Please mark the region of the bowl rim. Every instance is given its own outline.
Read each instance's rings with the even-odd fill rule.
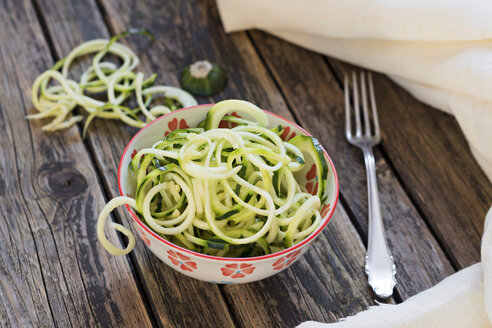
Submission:
[[[317,237],[324,229],[332,218],[338,203],[339,193],[339,185],[338,176],[334,165],[330,157],[322,145],[321,147],[333,172],[335,181],[335,195],[334,204],[330,204],[330,211],[325,215],[326,221],[321,225],[310,235],[299,243],[284,250],[270,254],[252,257],[236,258],[238,257],[224,257],[208,255],[190,250],[174,244],[164,239],[153,231],[143,223],[128,205],[125,205],[133,220],[142,228],[158,240],[170,247],[183,252],[206,259],[232,262],[259,261],[278,257],[301,248]],[[128,143],[120,159],[117,177],[120,196],[123,196],[121,179],[122,175],[122,167],[123,161],[134,139],[150,126],[161,120],[180,112],[201,107],[209,107],[215,105],[212,103],[192,106],[179,109],[166,114],[150,122],[137,132]],[[261,109],[266,113],[274,116],[298,128],[307,136],[313,136],[297,124],[275,113]]]

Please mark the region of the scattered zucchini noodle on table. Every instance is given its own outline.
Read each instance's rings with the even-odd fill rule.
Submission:
[[[97,39],[86,42],[74,48],[66,57],[59,61],[51,68],[40,75],[33,83],[31,94],[32,103],[39,113],[27,115],[27,119],[55,118],[48,124],[44,125],[42,129],[46,131],[53,131],[67,128],[84,119],[82,115],[69,116],[78,105],[89,113],[83,131],[84,137],[90,123],[94,118],[117,119],[133,127],[141,128],[154,119],[175,109],[197,105],[195,98],[190,94],[182,89],[170,86],[154,86],[157,75],[153,74],[145,79],[143,73],[134,71],[139,63],[139,58],[131,49],[116,41],[129,34],[143,34],[153,39],[153,35],[145,30],[131,29],[108,39]],[[80,57],[86,57],[91,55],[91,65],[82,73],[78,82],[69,78],[70,68]],[[133,109],[123,104],[133,95],[139,107]],[[153,97],[164,94],[164,104],[157,104],[151,107]],[[120,58],[121,65],[105,59],[108,54]]]
[[[111,225],[131,238],[129,244],[124,250],[111,244],[104,235],[105,223],[111,211],[119,205],[129,205],[143,222],[154,232],[170,242],[193,251],[215,256],[234,257],[258,256],[280,251],[298,243],[314,232],[321,222],[320,207],[326,197],[326,183],[328,168],[322,149],[317,140],[308,136],[299,135],[286,142],[280,138],[284,127],[267,128],[268,120],[266,113],[249,102],[238,100],[227,100],[215,104],[209,111],[205,120],[198,127],[174,130],[161,141],[149,148],[142,149],[135,154],[129,167],[136,181],[136,193],[134,197],[116,197],[107,204],[99,215],[97,226],[98,238],[107,251],[115,255],[127,254],[133,248],[134,238],[129,230],[116,223]],[[301,171],[305,165],[306,156],[311,156],[316,164],[319,187],[315,195],[311,194],[296,181],[295,173]],[[230,120],[238,125],[232,129],[218,128],[221,120]],[[235,112],[251,119],[225,115]]]

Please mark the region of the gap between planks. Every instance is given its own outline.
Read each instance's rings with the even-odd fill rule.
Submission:
[[[331,75],[330,70],[326,66],[320,56],[309,51],[288,44],[272,36],[268,36],[261,32],[253,31],[249,34],[251,35],[252,33],[254,41],[259,43],[256,49],[261,49],[260,53],[265,53],[264,56],[273,56],[274,59],[262,57],[264,62],[268,67],[273,66],[270,70],[271,74],[277,77],[278,81],[282,81],[282,79],[288,79],[289,70],[295,69],[298,60],[306,61],[310,60],[314,61],[312,65],[321,65],[325,68],[320,71],[326,71],[327,75]],[[408,292],[410,291],[416,292],[413,288],[417,287],[417,291],[420,291],[422,287],[428,288],[444,278],[443,272],[450,274],[455,271],[451,266],[449,262],[446,258],[445,254],[442,253],[442,249],[437,243],[430,232],[427,231],[431,248],[435,242],[436,252],[431,252],[432,256],[438,256],[440,261],[437,263],[442,263],[443,267],[436,267],[438,271],[430,270],[421,277],[426,278],[431,278],[432,283],[433,284],[429,285],[428,281],[423,284],[417,284],[414,286],[411,284],[407,284],[407,287],[412,287],[412,288],[406,291],[406,297],[409,297]],[[413,224],[409,231],[413,231],[416,232],[421,231],[425,232],[426,228],[425,223],[416,210],[411,201],[407,196],[407,195],[400,185],[396,180],[392,182],[387,180],[386,183],[390,182],[394,187],[395,191],[399,192],[400,191],[405,199],[403,199],[405,204],[402,210],[405,210],[405,206],[408,212],[414,211],[416,213],[409,213],[409,217],[416,220],[414,226]],[[340,93],[339,86],[335,80],[333,85],[330,88],[330,78],[324,77],[325,72],[321,73],[317,73],[318,70],[314,73],[308,69],[307,69],[299,74],[303,75],[308,74],[314,74],[316,75],[310,77],[316,79],[315,85],[319,85],[320,82],[328,83],[325,90],[329,93],[331,89],[336,93],[331,95],[332,97],[339,98],[343,100],[343,93]],[[280,83],[283,91],[286,87],[285,92],[283,92],[285,98],[289,99],[289,101],[295,101],[295,92],[290,91],[296,86],[294,85],[289,85],[289,83]],[[283,52],[291,50],[295,52],[291,55],[294,57],[297,55],[301,55],[302,59],[285,60],[285,58],[279,58],[277,63],[277,56],[280,54],[274,52],[276,51],[271,49],[275,49],[280,52],[281,57]],[[330,136],[336,138],[334,143],[339,143],[344,145],[343,148],[346,149],[346,141],[344,135],[342,139],[338,131],[334,136]],[[319,108],[320,104],[308,102],[306,104],[311,111],[320,111],[315,108]],[[390,168],[387,164],[384,172],[389,174],[389,180],[394,179],[394,175]],[[364,169],[362,160],[361,165],[357,165],[357,168],[361,173]],[[356,181],[352,181],[351,184],[358,183],[357,186],[351,186],[355,188],[363,183],[361,179],[360,184]],[[359,224],[355,224],[356,228],[365,223],[363,219]],[[301,104],[307,100],[300,98]],[[361,209],[354,208],[356,210],[365,212]],[[354,209],[350,206],[346,206],[351,210]],[[296,110],[300,110],[292,104],[291,109],[293,105]],[[409,249],[404,247],[405,248],[401,249],[406,251]],[[381,163],[385,163],[384,158],[383,158]],[[419,222],[423,225],[419,228]],[[361,233],[362,236],[366,235],[366,233]],[[342,117],[338,117],[337,120],[342,119]],[[419,263],[424,264],[425,260]],[[340,198],[343,202],[344,197]],[[449,266],[446,269],[446,263]],[[344,106],[339,104],[336,106]],[[420,285],[427,285],[423,286],[418,287]],[[362,232],[365,230],[361,228]],[[439,251],[441,251],[441,255],[440,256]],[[279,65],[273,64],[274,62]],[[278,50],[280,46],[281,50]],[[309,95],[313,97],[313,94]],[[359,213],[360,215],[365,213]],[[340,171],[343,173],[344,170]],[[316,94],[314,91],[314,96]],[[307,121],[303,119],[302,121]],[[347,181],[346,183],[351,183]],[[324,90],[322,89],[317,91]],[[333,130],[333,127],[330,128]],[[365,180],[365,173],[364,178]]]
[[[433,237],[436,241],[454,270],[459,271],[460,267],[456,260],[452,255],[448,253],[445,243],[430,223],[428,217],[426,216],[418,202],[414,199],[413,195],[409,191],[409,187],[403,180],[399,171],[395,167],[393,162],[382,143],[381,143],[374,147],[378,148],[382,156],[390,168],[396,179],[404,191],[414,207],[415,208]],[[339,72],[331,65],[326,55],[322,55],[323,60],[335,79],[342,92],[343,92],[343,82]],[[363,68],[349,64],[345,64],[353,68],[353,70],[364,70]]]
[[[156,326],[166,325],[166,323],[159,320],[157,314],[152,309],[155,303],[150,300],[150,295],[141,270],[136,256],[133,252],[128,260],[132,266],[132,272],[137,286],[144,302],[145,307],[152,324]],[[106,201],[111,198],[110,186],[108,185],[108,181],[104,181],[103,177],[102,169],[99,164],[95,159],[96,150],[92,148],[96,146],[87,139],[82,139],[86,148],[90,155],[91,163],[94,167],[97,174],[97,181],[101,184],[104,197]],[[103,18],[104,32],[111,32],[111,34],[115,34],[114,30],[107,15],[107,12],[104,7],[98,0],[93,3],[97,4],[99,12]],[[52,56],[55,60],[59,58],[51,36],[46,27],[44,25],[43,34],[44,38],[49,40],[49,44],[53,47],[50,51]],[[231,308],[226,299],[223,295],[223,291],[217,286],[217,291],[221,296],[229,314],[229,317],[235,326],[237,326],[236,318],[231,315]],[[113,214],[116,222],[123,223],[123,220],[117,210]],[[77,124],[79,134],[81,135],[82,123]],[[35,13],[41,17],[44,17],[42,11],[40,11]],[[118,233],[120,242],[123,244],[122,236]],[[143,255],[148,256],[148,251],[147,249]]]
[[[288,101],[283,89],[278,82],[273,73],[270,67],[267,63],[263,55],[259,50],[257,45],[252,36],[250,31],[247,31],[246,34],[261,62],[266,69],[270,77],[274,82],[281,96],[285,99],[286,105],[293,117],[295,123],[301,125],[298,117],[296,113],[292,108],[290,102]],[[343,193],[340,189],[339,194],[339,200],[340,204],[344,209],[351,223],[354,227],[363,243],[366,251],[367,240],[367,236],[364,234],[359,222],[356,219],[355,215],[352,210],[345,198]],[[392,304],[393,303],[402,303],[403,299],[399,292],[397,288],[395,288],[392,297],[385,300],[379,300],[379,302]],[[330,70],[331,72],[331,67],[328,67]]]
[[[131,269],[132,275],[136,284],[145,307],[146,311],[151,322],[154,327],[158,327],[158,321],[154,311],[152,311],[151,303],[146,292],[145,293],[144,285],[139,274],[136,272],[138,264],[133,254],[127,257],[127,262]],[[96,173],[96,180],[100,187],[105,202],[108,202],[112,198],[111,194],[102,178],[103,174],[100,167],[96,163],[94,157],[95,150],[92,148],[87,139],[82,137],[83,122],[76,123],[78,133],[89,156],[88,157],[93,168]],[[44,17],[41,11],[37,0],[31,0],[32,5],[41,28],[42,34],[48,46],[51,57],[55,63],[62,58],[57,53],[52,38],[50,34]],[[104,20],[104,24],[112,36],[111,29],[107,24],[106,13],[101,10],[100,3],[96,0],[96,3]],[[112,214],[115,220],[114,221],[120,224],[123,222],[118,212],[115,210]],[[117,234],[121,245],[126,245],[124,238],[122,234]],[[79,115],[81,110],[76,106],[75,110]]]
[[[274,80],[273,78],[272,80],[276,82],[275,78]],[[105,186],[107,187],[106,184]],[[99,2],[98,1],[98,3],[99,3]],[[110,24],[110,26],[111,26],[111,25]]]
[[[246,33],[258,56],[263,65],[266,69],[270,77],[274,82],[278,90],[281,95],[286,101],[286,105],[293,117],[296,124],[301,125],[297,113],[293,110],[291,105],[287,98],[283,89],[278,82],[273,73],[270,67],[267,63],[263,55],[259,50],[257,45],[252,36],[250,31],[247,31]],[[350,207],[343,194],[343,191],[339,190],[339,199],[340,203],[345,210],[352,224],[356,229],[360,237],[365,245],[367,241],[367,236],[363,232],[359,222],[356,220],[355,215]]]

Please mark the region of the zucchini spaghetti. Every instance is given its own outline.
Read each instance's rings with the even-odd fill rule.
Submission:
[[[135,242],[131,231],[114,222],[112,226],[131,238],[129,244],[124,250],[111,244],[104,235],[105,223],[111,211],[119,205],[129,205],[143,222],[158,235],[175,244],[193,251],[215,256],[234,257],[258,256],[277,252],[297,244],[315,231],[321,222],[320,207],[326,197],[326,182],[328,167],[321,147],[315,138],[299,134],[287,142],[279,138],[284,129],[280,126],[273,129],[267,129],[268,120],[267,115],[255,105],[241,100],[228,100],[217,103],[210,109],[205,120],[198,127],[174,130],[161,141],[149,148],[142,149],[135,154],[129,167],[136,180],[136,197],[116,197],[107,204],[99,216],[97,231],[99,240],[109,253],[117,255],[127,254],[132,249]],[[311,156],[315,163],[319,187],[312,195],[296,181],[295,174],[305,167],[305,156]],[[218,127],[223,119],[235,123],[236,127],[228,129]],[[225,115],[233,112],[239,113],[251,119]]]

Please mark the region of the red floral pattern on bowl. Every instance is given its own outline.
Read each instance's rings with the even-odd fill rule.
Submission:
[[[165,132],[164,137],[166,137],[170,132],[179,128],[180,129],[185,129],[189,128],[189,127],[185,119],[180,119],[179,122],[177,118],[175,118],[169,122],[168,125],[169,130]]]
[[[316,169],[316,164],[312,164],[311,168],[310,169],[306,174],[306,181],[308,181],[305,186],[308,192],[314,195],[317,193],[318,189],[318,183],[316,177],[317,170]]]
[[[225,120],[222,120],[219,124],[219,128],[228,128],[230,129],[235,127],[239,124]],[[235,112],[233,112],[229,115],[229,114],[224,115],[226,116],[233,116],[239,118],[241,118],[242,117]]]
[[[310,237],[289,249],[272,254],[248,258],[229,258],[205,255],[185,249],[171,243],[146,226],[128,205],[127,209],[131,212],[134,222],[138,228],[136,230],[145,243],[156,256],[177,271],[196,279],[221,283],[246,283],[260,280],[273,275],[286,268],[301,256],[328,222],[332,216],[337,203],[338,191],[338,183],[335,170],[330,160],[326,157],[329,169],[327,183],[328,196],[321,209],[323,219],[320,226]],[[211,105],[201,105],[193,107],[174,111],[155,120],[139,131],[127,146],[121,160],[118,172],[118,181],[121,195],[135,195],[135,177],[129,170],[132,154],[136,154],[140,149],[147,148],[162,140],[164,132],[180,128],[195,127],[205,119],[207,112]],[[284,127],[281,134],[285,140],[289,140],[296,135],[307,135],[306,131],[293,123],[273,113],[267,113],[270,129],[280,126]],[[316,177],[309,180],[305,177],[312,178],[315,172],[312,168],[313,160],[310,156],[306,156],[305,160],[306,166],[300,171],[296,172],[296,178],[301,186],[313,192],[316,188]],[[298,254],[288,255],[297,251],[301,250]]]
[[[282,268],[287,267],[291,264],[296,260],[298,255],[300,254],[300,250],[298,250],[296,251],[291,253],[286,255],[286,256],[279,259],[272,264],[274,270],[281,270]]]
[[[149,247],[151,246],[151,242],[150,241],[146,236],[142,230],[143,229],[139,228],[135,223],[135,227],[138,233],[138,234],[147,246]]]
[[[248,274],[252,274],[255,269],[255,268],[252,264],[244,263],[239,264],[235,263],[233,264],[228,264],[221,268],[221,269],[223,276],[229,276],[234,279],[238,278],[242,278],[246,276]]]
[[[308,182],[306,185],[306,188],[309,193],[313,195],[317,195],[316,194],[318,190],[318,183],[316,182],[313,187],[313,183],[312,182]]]
[[[280,137],[283,141],[288,141],[296,136],[296,133],[294,132],[290,133],[291,130],[290,127],[286,126],[288,127],[284,127],[284,130]]]
[[[320,214],[323,218],[326,214],[327,215],[331,208],[331,204],[329,203],[327,204],[325,204],[322,208],[320,212]]]
[[[135,221],[134,224],[135,229],[140,237],[149,248],[151,246],[151,242],[150,241],[146,236],[142,228],[141,229]],[[131,195],[127,194],[128,197],[132,197]]]
[[[168,257],[175,266],[177,266],[183,270],[192,272],[193,270],[197,269],[197,265],[195,262],[191,261],[191,258],[182,254],[181,253],[170,250],[167,251],[168,255],[169,253]]]

